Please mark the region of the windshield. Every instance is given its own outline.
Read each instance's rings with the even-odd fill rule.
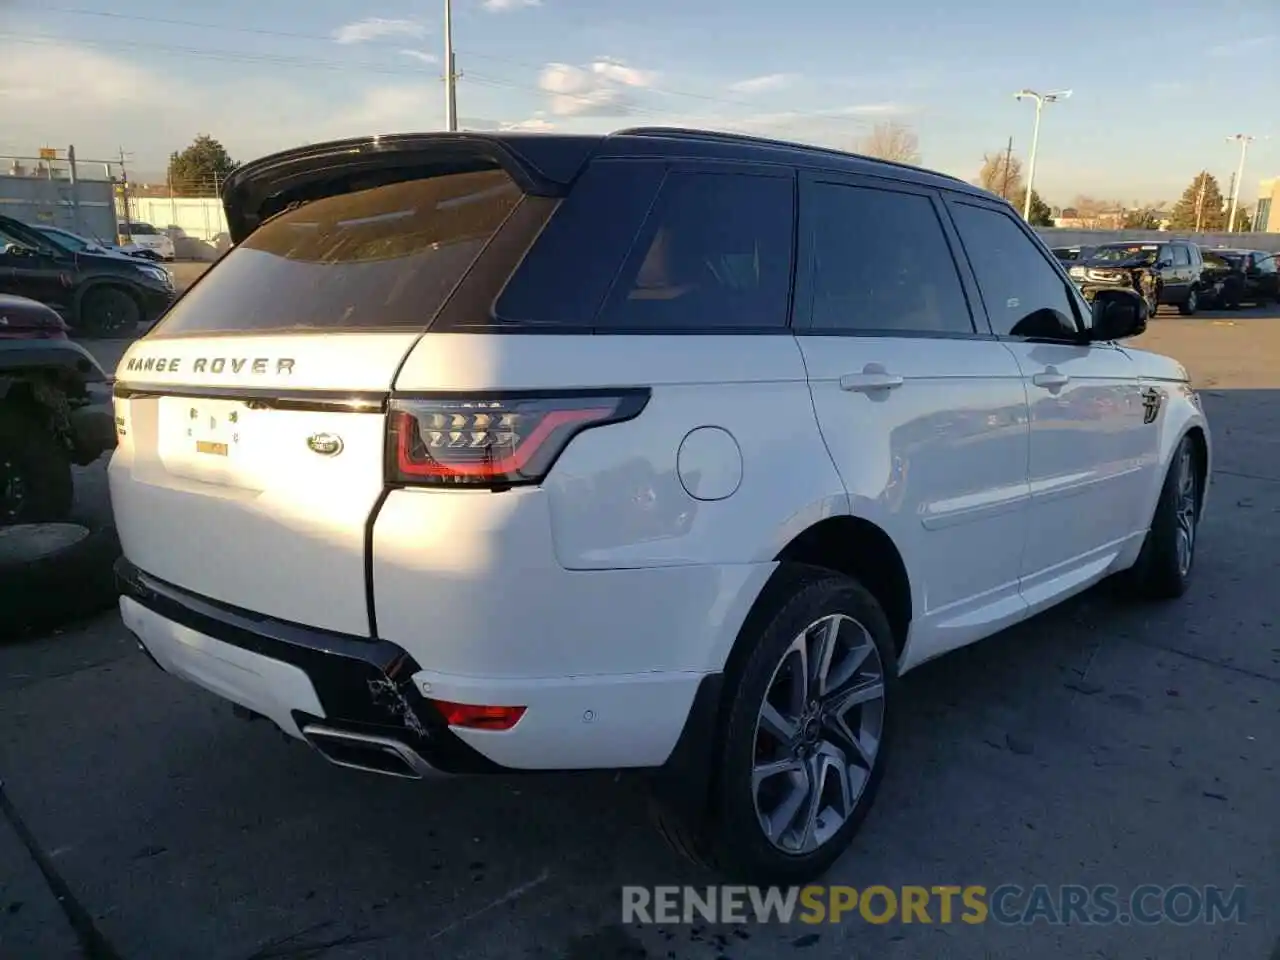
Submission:
[[[131,224],[120,224],[120,233],[126,235],[142,236],[158,234],[158,231],[151,225],[143,223],[135,223]]]
[[[35,227],[48,242],[65,251],[84,251],[89,243],[73,235],[55,229]]]
[[[1141,244],[1115,244],[1098,247],[1094,252],[1092,258],[1099,261],[1120,262],[1136,261],[1143,264],[1155,263],[1159,249],[1157,245]]]

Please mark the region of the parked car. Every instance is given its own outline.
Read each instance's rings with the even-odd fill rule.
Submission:
[[[647,775],[663,832],[681,851],[750,882],[800,883],[821,873],[846,849],[875,796],[900,712],[899,675],[1043,610],[1122,570],[1134,595],[1175,598],[1188,588],[1210,466],[1209,429],[1184,367],[1165,357],[1115,344],[1145,329],[1146,303],[1131,289],[1098,290],[1090,307],[1046,246],[1007,203],[954,177],[833,151],[725,134],[643,127],[611,135],[439,134],[385,136],[305,146],[237,168],[224,193],[233,246],[120,361],[114,392],[121,437],[108,474],[125,559],[119,564],[123,621],[158,665],[270,721],[340,765],[397,776],[620,768]]]
[[[72,464],[86,465],[116,445],[116,429],[107,399],[95,401],[88,386],[107,379],[100,366],[84,348],[67,340],[64,322],[51,308],[30,299],[0,294],[0,525],[64,520],[70,511],[73,494]]]
[[[1276,255],[1267,251],[1227,248],[1201,248],[1206,268],[1206,276],[1211,277],[1220,291],[1214,305],[1229,309],[1236,309],[1246,303],[1262,306],[1280,301],[1280,274],[1277,270]]]
[[[34,229],[39,231],[56,244],[71,251],[137,259],[136,254],[127,253],[116,244],[86,237],[61,228],[40,224],[28,224]]]
[[[121,249],[125,252],[138,254],[162,260],[171,261],[175,258],[175,245],[172,237],[148,223],[134,222],[120,222],[117,227]]]
[[[1094,248],[1088,258],[1072,264],[1068,271],[1088,301],[1100,289],[1126,287],[1139,291],[1148,302],[1149,316],[1154,317],[1161,305],[1176,305],[1181,315],[1190,316],[1197,312],[1202,298],[1211,299],[1218,295],[1213,280],[1203,277],[1203,263],[1199,246],[1184,239],[1158,242],[1126,241],[1103,244]]]
[[[1052,248],[1052,252],[1060,260],[1067,263],[1088,259],[1095,247],[1091,246],[1068,246]]]
[[[49,305],[60,313],[78,334],[100,335],[132,334],[139,323],[156,319],[174,298],[173,280],[162,266],[112,254],[73,249],[56,235],[32,227],[5,216],[0,216],[0,292],[29,298]]]

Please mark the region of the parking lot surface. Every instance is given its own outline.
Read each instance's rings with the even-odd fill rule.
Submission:
[[[827,877],[832,885],[1110,885],[1126,891],[1144,884],[1245,887],[1244,923],[1081,926],[868,922],[855,915],[836,925],[623,925],[620,888],[624,884],[706,884],[711,880],[672,857],[648,828],[642,793],[608,775],[404,782],[339,770],[262,723],[238,721],[224,702],[160,673],[139,653],[113,612],[37,641],[0,647],[0,776],[11,815],[0,815],[0,958],[71,958],[81,949],[11,823],[19,820],[98,934],[107,959],[254,960],[288,957],[627,960],[755,960],[794,955],[817,960],[862,958],[1259,960],[1276,948],[1280,892],[1280,354],[1280,318],[1245,313],[1156,320],[1137,345],[1170,353],[1190,366],[1214,428],[1216,468],[1191,591],[1182,601],[1154,606],[1129,604],[1105,585],[1044,616],[911,673],[904,684],[910,702],[881,795],[853,849]],[[101,464],[84,475],[82,511],[103,511]]]

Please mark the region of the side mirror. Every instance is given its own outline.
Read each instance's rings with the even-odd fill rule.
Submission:
[[[1167,259],[1163,259],[1158,261],[1155,265],[1157,269],[1166,269],[1172,267],[1172,261]]]
[[[31,256],[34,252],[32,249],[19,243],[10,241],[4,244],[2,252],[8,255],[15,256]]]
[[[1122,289],[1098,290],[1092,304],[1092,328],[1090,340],[1096,342],[1105,342],[1124,339],[1140,335],[1146,330],[1148,318],[1148,306],[1146,300],[1135,291]]]

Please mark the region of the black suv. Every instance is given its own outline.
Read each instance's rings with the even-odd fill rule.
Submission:
[[[1201,250],[1205,263],[1205,277],[1221,287],[1216,304],[1228,309],[1236,309],[1246,302],[1261,306],[1280,301],[1280,272],[1277,268],[1276,254],[1261,250],[1222,248],[1205,248]]]
[[[92,335],[132,335],[138,323],[155,320],[173,299],[173,280],[161,266],[109,254],[97,254],[64,246],[58,239],[10,217],[0,216],[0,292],[40,301],[60,312],[76,332]]]
[[[1141,293],[1148,302],[1149,316],[1154,316],[1160,305],[1176,305],[1183,316],[1195,314],[1206,295],[1216,296],[1217,288],[1212,279],[1205,279],[1203,260],[1198,245],[1184,240],[1154,241],[1121,241],[1096,246],[1087,258],[1071,264],[1067,271],[1089,301],[1100,288],[1129,287]]]

